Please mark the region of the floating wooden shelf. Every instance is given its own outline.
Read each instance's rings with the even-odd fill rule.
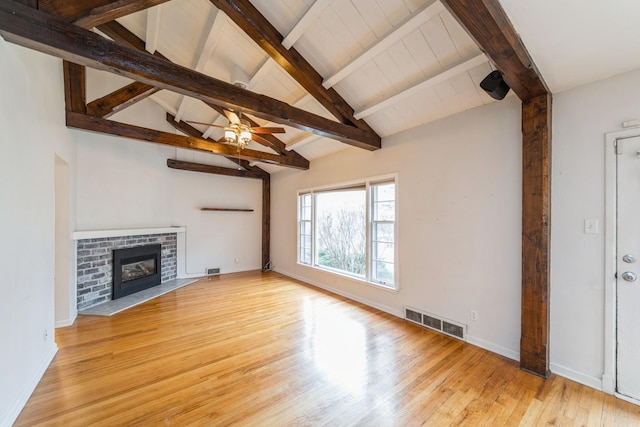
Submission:
[[[204,207],[199,210],[204,211],[216,211],[235,212],[252,212],[255,210],[251,209],[247,209],[227,208],[210,208]]]

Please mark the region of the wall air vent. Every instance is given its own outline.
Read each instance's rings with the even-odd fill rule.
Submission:
[[[465,341],[466,341],[466,325],[446,319],[442,317],[434,315],[433,314],[409,307],[405,307],[405,319],[412,322],[419,324],[428,328]]]
[[[422,314],[419,312],[406,308],[405,311],[405,315],[406,319],[416,323],[421,324],[422,322]]]
[[[220,274],[220,268],[206,268],[206,274],[207,276]]]

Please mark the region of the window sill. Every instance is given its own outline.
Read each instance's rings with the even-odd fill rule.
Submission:
[[[297,261],[297,265],[316,271],[325,273],[355,282],[355,283],[362,284],[372,287],[376,289],[387,291],[394,293],[398,293],[400,289],[399,290],[399,285],[395,285],[395,287],[391,287],[380,284],[375,282],[371,282],[351,275],[346,274],[333,270],[311,265],[298,262]]]

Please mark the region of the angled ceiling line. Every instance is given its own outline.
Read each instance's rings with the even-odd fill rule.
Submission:
[[[362,108],[355,113],[355,117],[360,118],[368,116],[384,108],[398,103],[407,98],[456,76],[488,61],[484,53],[479,53],[470,58],[457,62],[420,82],[406,89],[396,93],[378,102]]]
[[[192,70],[202,73],[206,65],[221,36],[224,25],[227,19],[223,12],[214,8],[210,13],[204,30],[202,33],[192,61]],[[187,108],[190,97],[182,96],[176,115],[176,120],[180,122]]]
[[[322,77],[300,53],[294,48],[287,50],[282,44],[283,37],[271,23],[253,6],[249,0],[210,0],[213,5],[225,12],[227,16],[264,50],[306,90],[315,98],[333,115],[342,123],[352,125],[369,134],[375,134],[379,141],[380,137],[365,121],[356,119],[353,115],[353,108],[333,89],[325,89],[322,85]]]
[[[99,29],[107,34],[111,35],[117,42],[122,41],[138,50],[142,50],[143,41],[136,36],[117,22],[102,25]],[[309,162],[297,152],[289,152],[286,148],[286,144],[273,135],[264,135],[258,143],[265,141],[269,144],[262,144],[272,149],[281,155],[287,157],[291,157],[297,161],[302,162]],[[216,120],[226,119],[223,108],[216,104],[204,102],[207,106],[211,108],[220,115]],[[203,139],[208,139],[215,128],[211,127],[201,135]],[[165,103],[165,107],[162,107],[167,111],[172,111],[174,117],[177,112],[174,108]],[[252,127],[260,126],[249,117],[245,116]],[[157,50],[154,55],[167,61],[171,62]],[[226,20],[226,16],[221,11],[217,11],[216,18],[220,17]],[[154,102],[158,102],[161,98],[155,99],[154,97]],[[208,40],[212,39],[209,36]]]
[[[341,68],[325,79],[322,84],[326,88],[331,88],[377,56],[382,53],[427,22],[446,9],[439,0],[435,2],[424,7],[419,11],[410,15],[406,20],[397,27],[391,30],[353,60]]]
[[[147,21],[145,43],[145,47],[148,52],[152,54],[156,51],[158,45],[158,41],[160,32],[160,24],[162,12],[162,5],[157,5],[157,6],[147,9]]]
[[[86,66],[122,75],[129,78],[229,108],[248,113],[267,120],[309,131],[352,145],[371,150],[379,149],[381,144],[380,137],[374,132],[338,122],[298,109],[278,100],[244,90],[227,83],[158,58],[145,52],[140,52],[109,40],[91,31],[63,22],[51,15],[14,2],[0,2],[0,33],[7,41]]]
[[[75,19],[74,24],[83,28],[89,29],[94,27],[103,23],[109,22],[121,17],[164,3],[169,0],[116,0],[106,5],[93,8],[88,11],[85,15]],[[74,2],[77,3],[85,3],[83,2]]]
[[[283,40],[282,44],[286,49],[290,49],[296,42],[306,31],[311,26],[315,20],[326,8],[330,6],[333,0],[316,0],[299,21],[295,25]]]

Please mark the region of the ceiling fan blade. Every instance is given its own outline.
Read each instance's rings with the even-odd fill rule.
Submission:
[[[212,127],[223,128],[223,129],[227,127],[225,126],[224,126],[208,123],[193,121],[186,121],[186,123],[201,125]]]
[[[235,112],[228,110],[225,109],[224,112],[228,120],[233,124],[240,124],[240,118]]]
[[[276,127],[251,127],[251,132],[261,134],[270,134],[281,133],[285,133],[285,129],[284,128]]]

